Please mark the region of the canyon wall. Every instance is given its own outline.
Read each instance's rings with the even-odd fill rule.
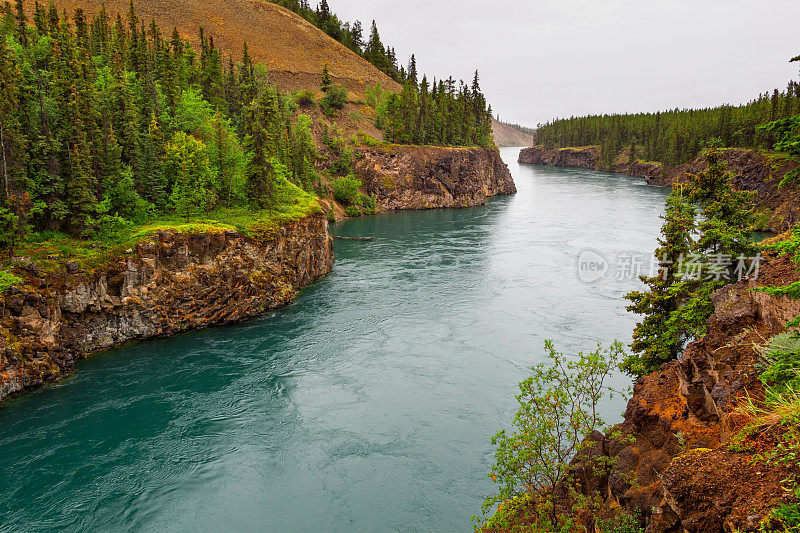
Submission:
[[[763,395],[763,388],[758,378],[762,364],[755,346],[764,344],[766,339],[784,331],[787,322],[800,314],[800,301],[753,291],[755,287],[789,284],[800,279],[796,264],[786,258],[769,254],[758,279],[725,286],[712,297],[715,310],[709,321],[705,337],[690,344],[680,359],[663,365],[659,371],[638,380],[617,435],[594,433],[591,438],[594,443],[589,453],[615,459],[612,470],[590,478],[583,490],[599,494],[610,509],[622,507],[641,516],[647,522],[647,533],[660,533],[758,531],[760,522],[778,505],[792,501],[781,482],[793,474],[791,467],[776,466],[755,460],[761,450],[738,451],[728,445],[748,420],[735,409],[750,397],[757,398]],[[574,464],[576,469],[588,468],[577,459]]]
[[[356,174],[364,183],[363,191],[376,197],[377,210],[381,212],[397,210],[462,207],[470,207],[484,204],[488,198],[496,195],[516,193],[516,188],[507,165],[503,162],[497,149],[429,147],[415,146],[387,145],[360,149],[360,158],[355,167]]]
[[[56,380],[73,369],[75,361],[93,352],[132,340],[166,336],[193,329],[242,321],[289,303],[299,290],[327,274],[334,264],[333,246],[325,216],[315,215],[280,227],[271,242],[259,243],[234,231],[211,234],[180,234],[168,231],[159,232],[101,270],[90,274],[82,273],[76,263],[67,263],[57,274],[40,274],[32,263],[17,269],[26,278],[24,287],[13,287],[4,295],[0,342],[0,398]]]

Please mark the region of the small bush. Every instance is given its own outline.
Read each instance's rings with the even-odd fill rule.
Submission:
[[[292,93],[292,98],[297,105],[302,108],[316,107],[315,97],[314,93],[309,90],[300,90]]]
[[[359,217],[363,215],[362,211],[360,207],[356,205],[350,205],[345,208],[345,213],[350,217]]]
[[[346,205],[358,205],[359,201],[359,190],[363,183],[362,181],[357,179],[351,174],[335,179],[333,185],[333,195],[336,200]]]
[[[337,84],[333,84],[328,89],[326,96],[320,100],[319,104],[327,116],[331,116],[335,110],[342,110],[347,101],[348,93],[345,88]]]
[[[555,501],[556,487],[562,484],[568,488],[580,480],[570,478],[569,465],[574,457],[583,453],[590,445],[586,438],[593,431],[603,429],[604,423],[598,411],[599,405],[608,394],[613,392],[606,383],[624,354],[623,345],[617,341],[605,350],[598,344],[597,350],[572,358],[556,351],[552,342],[548,340],[545,344],[548,362],[531,367],[532,375],[519,384],[520,394],[516,396],[519,407],[510,431],[500,430],[490,441],[496,447],[495,460],[490,477],[499,487],[498,492],[485,500],[482,509],[485,517],[499,504],[501,509],[508,502],[529,501],[535,507],[534,518],[543,529],[566,527]],[[597,458],[592,468],[609,468],[611,464],[604,464],[602,458]],[[475,515],[473,522],[478,530],[483,527],[485,521]],[[572,493],[577,501],[580,495]]]
[[[125,219],[118,215],[102,215],[97,219],[94,231],[94,235],[98,240],[113,241],[117,239],[124,231],[133,227],[133,223]]]
[[[379,140],[364,132],[360,131],[357,134],[357,140],[359,145],[365,146],[374,147],[380,144]]]

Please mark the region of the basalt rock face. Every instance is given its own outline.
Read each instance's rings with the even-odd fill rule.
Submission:
[[[599,150],[595,147],[552,149],[547,149],[542,146],[532,146],[534,147],[525,148],[520,151],[518,161],[525,164],[544,165],[558,167],[583,168],[596,170],[599,166]]]
[[[733,176],[733,183],[738,189],[756,192],[756,206],[764,215],[762,222],[764,228],[777,233],[787,230],[800,221],[800,195],[791,187],[779,188],[779,183],[785,174],[797,167],[796,163],[787,160],[773,159],[757,151],[742,149],[723,149],[720,156]],[[627,149],[620,153],[610,171],[629,175],[645,179],[648,184],[660,186],[670,186],[685,179],[686,174],[695,174],[706,169],[708,165],[702,155],[688,163],[674,167],[655,162],[629,161]],[[601,170],[599,149],[595,146],[576,148],[548,149],[541,146],[534,146],[521,150],[519,157],[519,163]]]
[[[516,193],[516,188],[507,165],[503,162],[497,149],[402,146],[391,145],[387,147],[365,148],[361,150],[361,157],[356,166],[356,175],[364,182],[364,191],[368,194],[375,195],[378,211],[458,207],[469,207],[484,204],[490,196]]]
[[[742,282],[725,287],[714,295],[715,312],[709,320],[706,336],[690,345],[679,360],[665,365],[657,372],[640,379],[636,384],[622,424],[617,427],[623,438],[595,435],[592,439],[596,453],[615,458],[611,472],[590,480],[586,488],[597,491],[611,508],[618,506],[638,513],[646,520],[648,533],[660,533],[757,531],[760,522],[772,509],[790,500],[780,483],[792,473],[788,468],[771,466],[753,461],[754,452],[737,453],[726,446],[743,425],[735,407],[749,394],[758,397],[763,391],[758,376],[759,358],[754,348],[773,335],[783,332],[788,321],[800,314],[800,302],[784,297],[775,297],[751,290],[757,286],[783,285],[800,279],[795,264],[785,258],[770,257],[758,280]],[[584,465],[578,460],[573,465],[580,469]]]
[[[261,244],[234,231],[215,234],[183,234],[164,232],[141,244],[103,270],[90,276],[75,272],[75,265],[65,265],[63,273],[43,277],[29,276],[29,290],[11,289],[5,297],[0,342],[0,398],[56,380],[73,369],[74,362],[92,352],[132,340],[166,336],[189,330],[241,321],[289,303],[299,290],[327,274],[333,266],[333,246],[326,218],[313,216],[281,227],[272,241]]]

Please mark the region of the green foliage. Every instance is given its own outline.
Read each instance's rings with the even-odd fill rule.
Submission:
[[[622,369],[635,377],[655,371],[660,365],[675,358],[690,339],[704,335],[707,320],[714,310],[711,295],[722,286],[746,274],[747,261],[756,255],[757,249],[750,241],[750,229],[755,219],[751,205],[752,193],[734,190],[729,174],[720,160],[720,153],[713,145],[706,153],[708,170],[689,176],[686,186],[675,187],[666,202],[667,210],[656,257],[660,264],[660,273],[653,278],[641,278],[650,290],[646,292],[635,291],[625,296],[633,303],[627,309],[644,317],[634,330],[633,353],[623,362]],[[699,221],[696,213],[695,204],[699,210]],[[696,230],[698,234],[697,239],[692,238]]]
[[[620,368],[632,375],[639,376],[647,374],[657,369],[662,363],[675,358],[682,348],[686,340],[686,332],[671,326],[669,318],[676,311],[686,295],[683,291],[673,289],[677,281],[675,266],[691,251],[693,243],[692,234],[695,229],[695,209],[688,201],[682,186],[676,185],[666,201],[666,211],[659,241],[659,247],[654,254],[659,263],[659,272],[654,277],[642,277],[643,283],[648,286],[649,291],[634,291],[624,297],[633,303],[626,310],[645,317],[637,325],[633,334],[632,353],[626,357]]]
[[[376,126],[383,129],[387,141],[402,144],[462,146],[492,146],[492,111],[480,89],[477,73],[471,88],[462,82],[456,87],[455,81],[451,78],[430,84],[424,76],[419,85],[414,81],[407,81],[400,93],[382,93],[379,87],[367,94],[367,101],[376,103]]]
[[[335,179],[333,183],[333,195],[336,200],[346,205],[353,205],[358,203],[359,188],[364,185],[362,181],[357,179],[351,174]]]
[[[767,249],[776,251],[781,255],[788,256],[796,263],[800,263],[800,223],[793,228],[788,239],[766,246]],[[756,288],[755,290],[765,292],[773,296],[787,296],[796,299],[800,299],[800,281],[785,286],[779,287],[772,286]],[[800,316],[787,323],[787,327],[800,327]]]
[[[142,223],[149,219],[153,218],[155,211],[154,206],[142,198],[136,191],[133,172],[129,167],[125,167],[121,172],[118,183],[109,191],[109,199],[112,214],[118,215],[130,221],[137,223]]]
[[[374,214],[376,210],[376,200],[374,196],[367,196],[359,190],[363,183],[351,174],[335,179],[333,183],[333,195],[335,199],[344,205],[346,214],[351,217],[358,217],[364,215]]]
[[[332,173],[337,174],[346,175],[352,173],[352,166],[357,154],[347,146],[345,140],[341,137],[338,127],[333,128],[332,132],[326,126],[323,131],[323,141],[330,151],[330,158],[329,169]]]
[[[326,91],[326,96],[321,99],[319,103],[320,107],[327,116],[332,116],[337,111],[343,109],[347,101],[348,93],[346,89],[340,85],[336,84],[331,84]]]
[[[315,163],[318,156],[315,141],[312,132],[312,119],[307,115],[299,115],[292,131],[291,150],[292,181],[306,191],[312,190],[317,179],[317,175],[314,169]]]
[[[13,286],[21,284],[23,280],[15,275],[5,271],[0,271],[0,295],[4,294]]]
[[[103,240],[114,240],[116,239],[127,230],[133,227],[133,223],[125,219],[118,215],[102,215],[97,219],[94,231],[94,237]]]
[[[20,217],[8,209],[0,208],[0,248],[8,250],[9,255],[13,254],[14,249],[20,238],[22,231]]]
[[[291,96],[293,100],[299,107],[304,108],[308,108],[316,106],[315,95],[313,91],[307,90],[301,90],[292,92]]]
[[[328,93],[328,92],[332,85],[332,81],[329,72],[327,63],[323,67],[323,69],[320,88],[323,93]]]
[[[356,136],[357,144],[364,146],[375,147],[379,145],[381,141],[379,141],[370,135],[361,131],[359,131]]]
[[[762,523],[761,531],[796,531],[800,525],[800,485],[797,478],[800,461],[800,334],[787,332],[770,338],[763,346],[756,347],[762,357],[765,367],[760,376],[765,392],[764,402],[758,402],[748,397],[738,411],[751,419],[732,440],[731,448],[735,450],[747,449],[744,443],[750,436],[765,435],[776,442],[775,446],[756,455],[755,460],[764,462],[769,465],[789,468],[792,473],[783,483],[792,501],[777,506]]]
[[[499,486],[498,493],[487,498],[482,507],[484,515],[491,512],[497,504],[521,498],[533,503],[542,513],[536,520],[558,528],[564,525],[555,508],[553,500],[557,486],[562,485],[571,490],[576,480],[570,478],[569,462],[577,455],[586,450],[589,444],[587,437],[591,432],[603,428],[604,423],[598,411],[599,404],[611,391],[606,382],[624,353],[623,345],[617,341],[605,350],[599,344],[596,350],[570,358],[556,351],[551,341],[545,341],[548,362],[531,367],[532,375],[519,385],[520,394],[516,397],[519,407],[512,423],[512,431],[501,430],[490,440],[496,448],[495,459],[490,476]],[[477,528],[482,526],[481,520],[473,516]],[[595,468],[604,468],[609,465],[596,464]]]
[[[269,85],[264,66],[253,65],[245,44],[239,68],[230,59],[226,70],[210,36],[201,27],[198,51],[175,32],[168,40],[153,22],[148,31],[140,29],[133,5],[129,11],[127,23],[111,24],[104,10],[91,20],[77,12],[75,21],[60,17],[56,5],[48,12],[39,4],[33,20],[49,22],[32,26],[23,31],[3,31],[0,46],[0,136],[3,144],[1,196],[27,198],[24,212],[11,205],[9,209],[35,232],[43,230],[67,231],[74,236],[97,239],[117,217],[142,225],[155,217],[169,218],[178,213],[180,218],[204,215],[219,205],[229,209],[249,204],[257,210],[270,207],[273,183],[287,168],[292,181],[311,191],[316,177],[313,171],[315,153],[309,118],[302,116],[295,120],[293,101]],[[186,146],[195,140],[204,146],[202,158],[177,149],[177,141]],[[189,154],[189,160],[175,159]]]
[[[171,201],[174,205],[176,213],[188,221],[190,218],[206,214],[217,202],[213,191],[215,178],[211,170],[206,151],[206,145],[193,137],[182,132],[177,132],[166,148],[168,167],[168,173],[172,187]]]

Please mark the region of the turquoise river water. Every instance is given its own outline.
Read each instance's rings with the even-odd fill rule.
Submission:
[[[640,284],[617,270],[629,251],[647,255],[655,246],[666,192],[623,175],[517,165],[517,149],[502,150],[520,192],[474,209],[409,212],[365,218],[335,225],[334,233],[353,236],[375,235],[375,242],[336,241],[336,266],[330,276],[304,291],[293,305],[251,322],[119,347],[82,362],[71,379],[12,400],[0,408],[0,531],[254,531],[297,532],[470,531],[469,520],[493,486],[487,477],[492,458],[489,437],[512,419],[516,384],[526,376],[526,368],[543,359],[543,341],[551,337],[562,351],[592,348],[598,341],[629,340],[636,318],[626,313],[622,295]],[[578,279],[578,256],[588,248],[609,260],[606,278],[590,284]],[[604,406],[610,418],[619,417],[624,405],[618,401]]]

